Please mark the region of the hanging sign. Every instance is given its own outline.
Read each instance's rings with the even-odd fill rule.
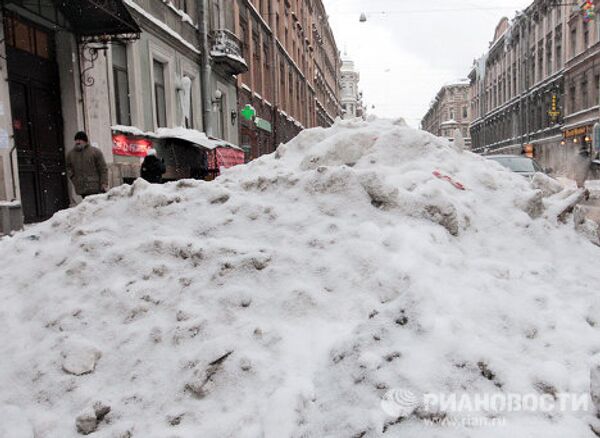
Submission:
[[[553,122],[556,122],[561,113],[558,109],[558,105],[557,102],[558,98],[556,94],[553,94],[552,99],[551,108],[548,112],[548,114],[551,118]]]
[[[571,138],[586,135],[589,131],[588,132],[589,127],[585,126],[586,127],[581,127],[568,130],[564,132],[564,138]]]
[[[255,117],[255,123],[256,127],[267,132],[271,133],[272,131],[272,126],[270,122],[266,120],[259,117]]]

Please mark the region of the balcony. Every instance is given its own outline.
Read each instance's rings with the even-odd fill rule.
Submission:
[[[226,70],[228,74],[235,75],[241,74],[248,71],[248,66],[243,56],[242,45],[238,38],[231,32],[227,30],[215,30],[210,33],[210,41],[211,47],[210,54],[214,63],[221,66]]]

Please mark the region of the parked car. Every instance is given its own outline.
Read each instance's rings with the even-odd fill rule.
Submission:
[[[497,162],[512,171],[529,178],[532,178],[535,174],[539,172],[547,174],[551,173],[551,169],[545,169],[535,160],[526,156],[520,155],[488,155],[486,158]]]

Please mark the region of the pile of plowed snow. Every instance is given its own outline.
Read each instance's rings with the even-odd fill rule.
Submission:
[[[565,226],[544,215],[541,196],[525,179],[477,156],[452,149],[446,141],[406,127],[402,121],[337,122],[333,128],[307,130],[275,153],[229,171],[214,182],[183,181],[162,186],[141,182],[119,187],[0,242],[0,389],[0,436],[10,438],[64,438],[86,433],[108,438],[191,438],[378,437],[593,437],[594,411],[589,410],[484,412],[478,417],[506,419],[505,426],[463,427],[429,422],[464,418],[462,412],[428,412],[419,404],[395,415],[389,405],[404,402],[389,391],[399,389],[401,394],[536,394],[554,397],[562,393],[588,394],[591,358],[600,351],[599,249]]]

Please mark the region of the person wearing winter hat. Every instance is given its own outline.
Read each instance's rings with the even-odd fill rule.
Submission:
[[[67,154],[67,173],[75,188],[76,193],[84,198],[90,195],[102,193],[108,191],[108,169],[102,152],[97,148],[90,145],[86,132],[81,131],[76,133],[74,138],[75,142],[75,147]]]
[[[166,172],[166,168],[164,160],[158,158],[156,150],[152,148],[148,150],[147,155],[144,159],[141,168],[141,178],[151,183],[155,183],[159,184],[162,183],[162,175]]]

